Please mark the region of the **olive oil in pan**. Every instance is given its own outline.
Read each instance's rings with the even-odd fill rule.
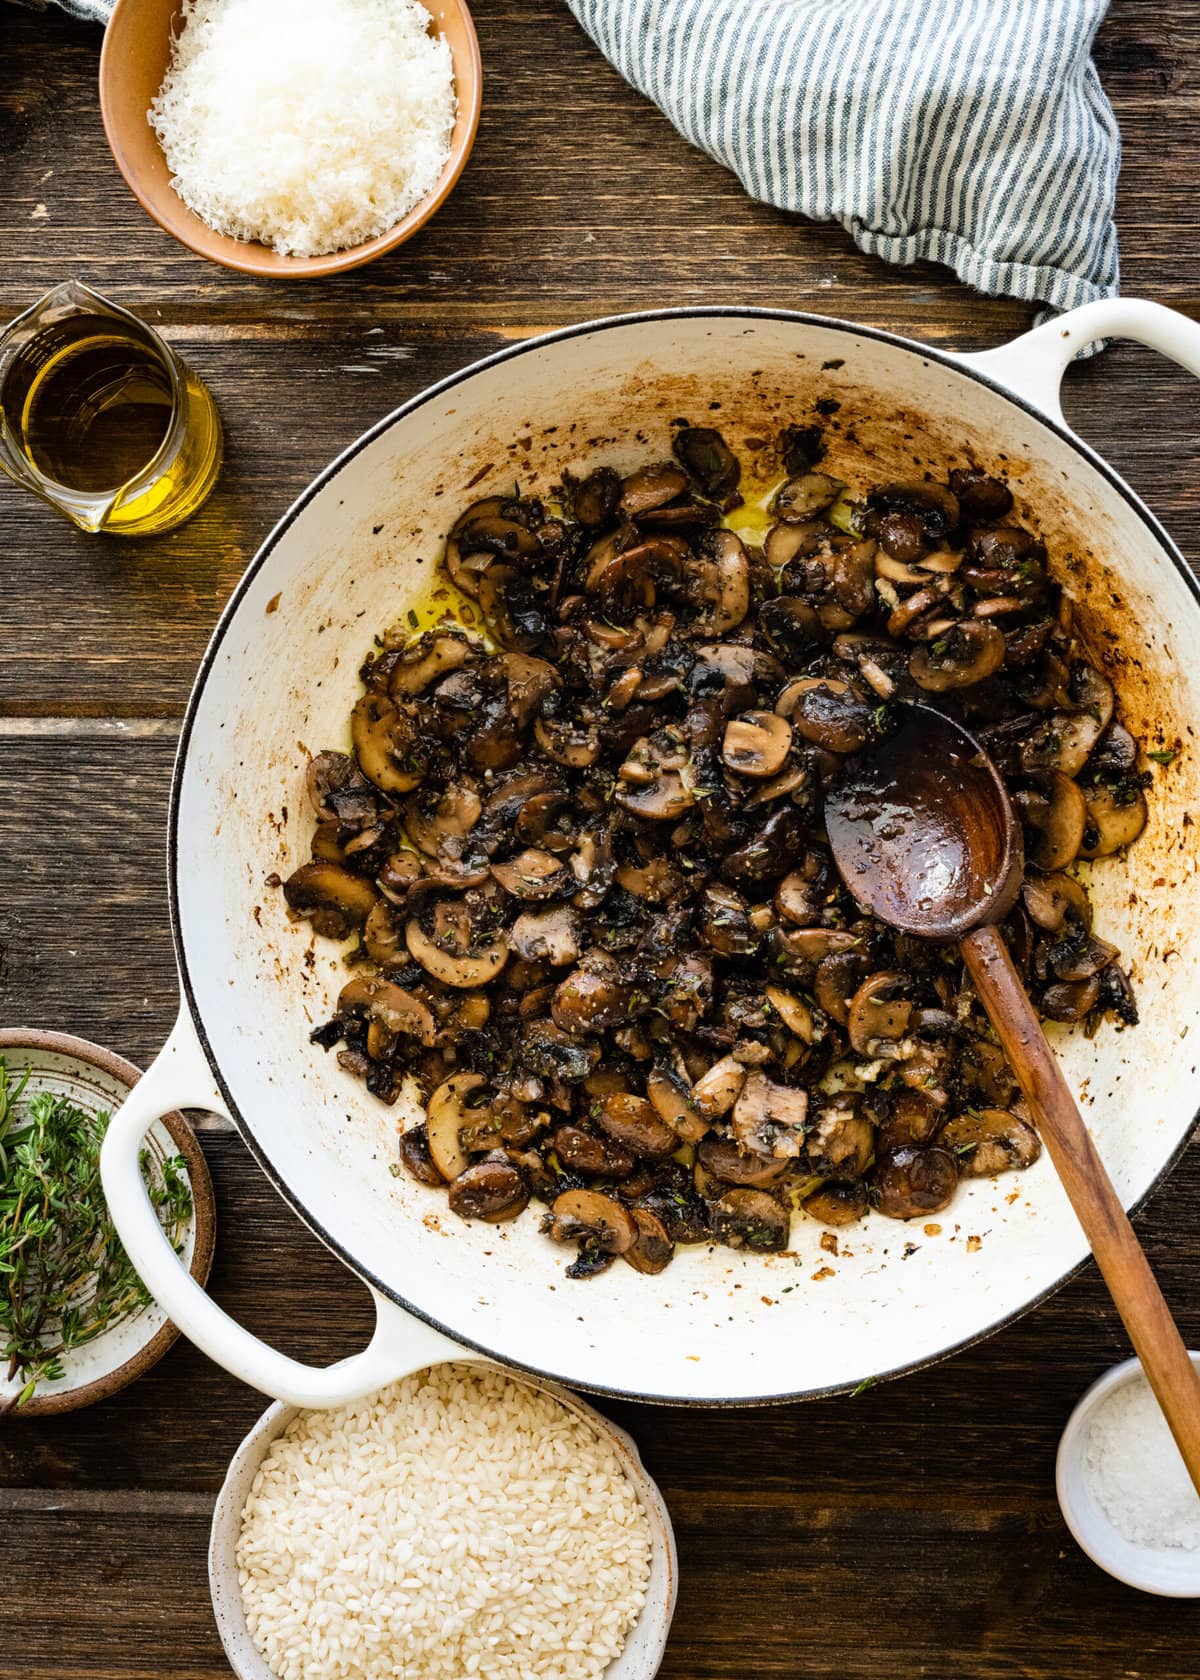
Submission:
[[[27,339],[5,369],[0,401],[10,436],[20,454],[42,481],[38,490],[84,527],[140,536],[169,530],[195,511],[211,489],[221,458],[221,427],[212,397],[180,362],[173,369],[148,336],[115,315],[79,313],[48,321]]]

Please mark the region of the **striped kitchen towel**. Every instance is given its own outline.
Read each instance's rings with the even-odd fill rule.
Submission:
[[[973,287],[1065,309],[1119,290],[1114,203],[1120,156],[1119,130],[1089,54],[1108,0],[566,0],[577,18],[623,75],[658,104],[685,137],[737,174],[751,196],[815,220],[841,222],[861,249],[902,265],[924,258],[947,265]]]

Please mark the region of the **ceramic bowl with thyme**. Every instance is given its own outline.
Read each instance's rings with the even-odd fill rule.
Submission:
[[[110,1116],[137,1078],[137,1070],[108,1051],[64,1035],[14,1029],[0,1033],[0,1364],[0,1417],[71,1409],[111,1394],[153,1364],[175,1338],[175,1330],[156,1306],[124,1251],[109,1216],[100,1181],[99,1152]],[[140,1160],[148,1194],[168,1239],[203,1282],[211,1259],[213,1227],[211,1186],[196,1138],[181,1116],[171,1115],[148,1131]]]

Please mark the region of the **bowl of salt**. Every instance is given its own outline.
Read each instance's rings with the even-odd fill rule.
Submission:
[[[1110,1369],[1087,1390],[1070,1417],[1058,1449],[1055,1484],[1063,1516],[1076,1541],[1089,1557],[1114,1578],[1145,1592],[1177,1598],[1200,1597],[1200,1499],[1137,1358]],[[1200,1353],[1192,1351],[1192,1362],[1200,1369]]]

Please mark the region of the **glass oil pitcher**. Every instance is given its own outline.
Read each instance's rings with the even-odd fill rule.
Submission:
[[[16,483],[43,497],[82,530],[132,536],[158,535],[182,523],[200,508],[215,483],[222,456],[222,427],[212,395],[154,330],[83,283],[72,280],[55,288],[0,333],[0,465]]]

